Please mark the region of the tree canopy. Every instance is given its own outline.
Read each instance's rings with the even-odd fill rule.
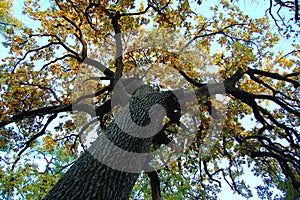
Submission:
[[[39,199],[44,197],[61,177],[88,148],[89,134],[95,126],[101,131],[107,130],[116,118],[120,108],[114,109],[115,104],[121,105],[126,95],[139,99],[138,92],[127,90],[136,76],[155,91],[166,94],[171,91],[180,93],[182,99],[192,94],[196,101],[192,103],[185,103],[185,108],[177,109],[164,120],[162,129],[149,150],[155,151],[164,147],[179,131],[191,133],[192,139],[184,152],[155,171],[141,173],[131,193],[131,199],[195,199],[215,199],[225,183],[234,192],[246,198],[253,196],[255,190],[261,199],[275,199],[274,188],[281,191],[282,198],[289,199],[300,197],[300,147],[299,143],[300,97],[300,80],[299,9],[298,1],[269,1],[262,13],[257,13],[257,17],[247,13],[247,8],[241,9],[242,1],[158,0],[129,1],[125,0],[59,0],[41,1],[25,0],[24,13],[34,25],[21,27],[18,32],[11,24],[16,22],[10,14],[11,3],[4,1],[0,3],[0,27],[7,39],[3,44],[9,51],[10,55],[2,59],[0,82],[0,134],[1,152],[0,156],[1,192],[0,197],[6,199],[17,197],[28,199]],[[250,188],[245,175],[259,178],[256,188]],[[123,83],[127,94],[122,94],[117,88],[119,82]],[[184,114],[192,111],[197,114],[184,121]],[[263,1],[254,3],[253,6],[265,5]],[[182,115],[179,123],[177,114],[180,110]],[[195,129],[188,128],[190,124],[196,125]]]
[[[3,36],[7,30],[8,29],[12,27],[19,28],[22,26],[22,22],[14,17],[13,18],[12,8],[13,4],[12,1],[9,1],[5,0],[0,2],[0,31]]]

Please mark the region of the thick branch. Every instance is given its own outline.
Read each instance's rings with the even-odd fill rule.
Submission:
[[[0,128],[5,126],[11,123],[23,120],[24,119],[39,116],[43,116],[49,114],[56,114],[70,111],[75,110],[87,112],[91,115],[93,116],[95,113],[95,108],[94,108],[87,104],[81,103],[79,102],[87,98],[95,97],[96,96],[101,94],[105,92],[110,88],[106,87],[101,89],[95,93],[87,95],[80,97],[72,103],[55,106],[51,106],[47,107],[39,108],[35,110],[25,111],[19,114],[13,116],[8,120],[6,120],[0,121]],[[108,104],[104,104],[96,108],[96,113],[104,115],[105,113],[100,111],[103,107],[105,112],[109,112],[111,108],[106,105]]]
[[[72,104],[66,104],[58,106],[53,106],[45,107],[34,110],[22,112],[22,113],[15,115],[8,120],[4,120],[0,122],[0,128],[5,126],[11,123],[23,120],[23,119],[28,118],[50,114],[54,114],[62,112],[72,111]]]

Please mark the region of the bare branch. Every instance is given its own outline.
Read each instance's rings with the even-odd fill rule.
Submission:
[[[28,83],[20,83],[20,85],[22,85],[35,86],[41,89],[44,89],[50,91],[50,92],[58,102],[62,105],[63,103],[58,97],[54,90],[51,88],[44,86],[36,84]]]
[[[45,134],[46,132],[46,130],[49,124],[57,117],[57,113],[56,113],[52,115],[48,118],[48,119],[42,130],[38,133],[34,135],[25,143],[25,147],[17,154],[17,158],[13,164],[12,166],[12,170],[14,170],[15,167],[17,162],[20,160],[22,154],[29,148],[32,143],[33,142],[39,137]]]

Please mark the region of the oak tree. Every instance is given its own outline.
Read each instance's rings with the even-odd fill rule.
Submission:
[[[256,189],[260,198],[270,198],[273,188],[281,189],[286,194],[299,194],[300,178],[299,126],[300,110],[300,76],[298,34],[298,14],[292,25],[285,27],[285,20],[280,23],[274,17],[271,3],[266,16],[258,18],[248,15],[240,7],[238,1],[220,0],[215,4],[210,1],[182,0],[178,1],[166,0],[133,1],[119,0],[51,0],[48,5],[43,1],[25,0],[24,12],[32,21],[34,27],[23,27],[19,34],[9,29],[4,45],[10,52],[1,65],[0,90],[1,186],[1,198],[52,199],[152,199],[215,199],[225,183],[233,191],[247,198],[253,196],[252,191],[243,175],[252,173],[261,180]],[[191,139],[187,145],[181,140],[184,147],[175,159],[168,159],[175,153],[170,150],[159,154],[167,160],[159,168],[149,167],[153,158],[131,159],[126,155],[148,154],[178,143],[178,133],[186,133]],[[289,50],[278,50],[277,46],[287,37],[292,38]],[[283,7],[298,12],[296,5],[283,1],[273,1]],[[89,132],[96,133],[96,139],[89,145]],[[156,126],[147,127],[153,123],[160,125],[155,134],[149,134]],[[280,28],[278,32],[271,28],[273,23]],[[120,154],[113,153],[120,149],[125,150]],[[188,125],[195,125],[196,129],[190,129]],[[185,118],[190,112],[194,115]],[[150,137],[141,137],[145,133]]]

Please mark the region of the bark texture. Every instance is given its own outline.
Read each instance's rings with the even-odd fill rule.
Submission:
[[[127,111],[125,110],[121,115],[120,122],[113,121],[106,131],[103,132],[90,147],[87,152],[83,153],[80,157],[45,197],[46,200],[53,200],[70,199],[79,200],[83,199],[88,200],[116,200],[129,199],[133,187],[138,177],[138,173],[125,172],[121,170],[116,170],[104,164],[108,161],[112,161],[110,166],[123,167],[118,165],[118,161],[124,159],[124,155],[112,153],[115,150],[110,148],[109,143],[112,143],[119,148],[129,152],[141,153],[148,152],[151,144],[153,143],[153,137],[145,138],[135,137],[126,133],[118,125],[123,125],[130,124],[129,119],[139,126],[148,126],[151,122],[149,110],[154,104],[159,104],[164,107],[168,117],[173,121],[178,121],[180,117],[180,108],[177,97],[171,92],[156,92],[148,86],[143,86],[134,93],[130,99]],[[142,167],[148,164],[148,157],[143,160],[125,160],[119,163],[128,169],[127,165],[140,166]],[[155,120],[162,120],[163,116],[156,116]],[[110,140],[105,142],[101,135]],[[159,144],[159,141],[154,142]],[[100,162],[101,160],[106,162]]]
[[[85,152],[78,160],[58,182],[47,195],[44,199],[55,200],[65,199],[72,200],[118,200],[129,199],[130,193],[139,174],[128,173],[115,170],[98,161],[95,157],[88,152]]]

